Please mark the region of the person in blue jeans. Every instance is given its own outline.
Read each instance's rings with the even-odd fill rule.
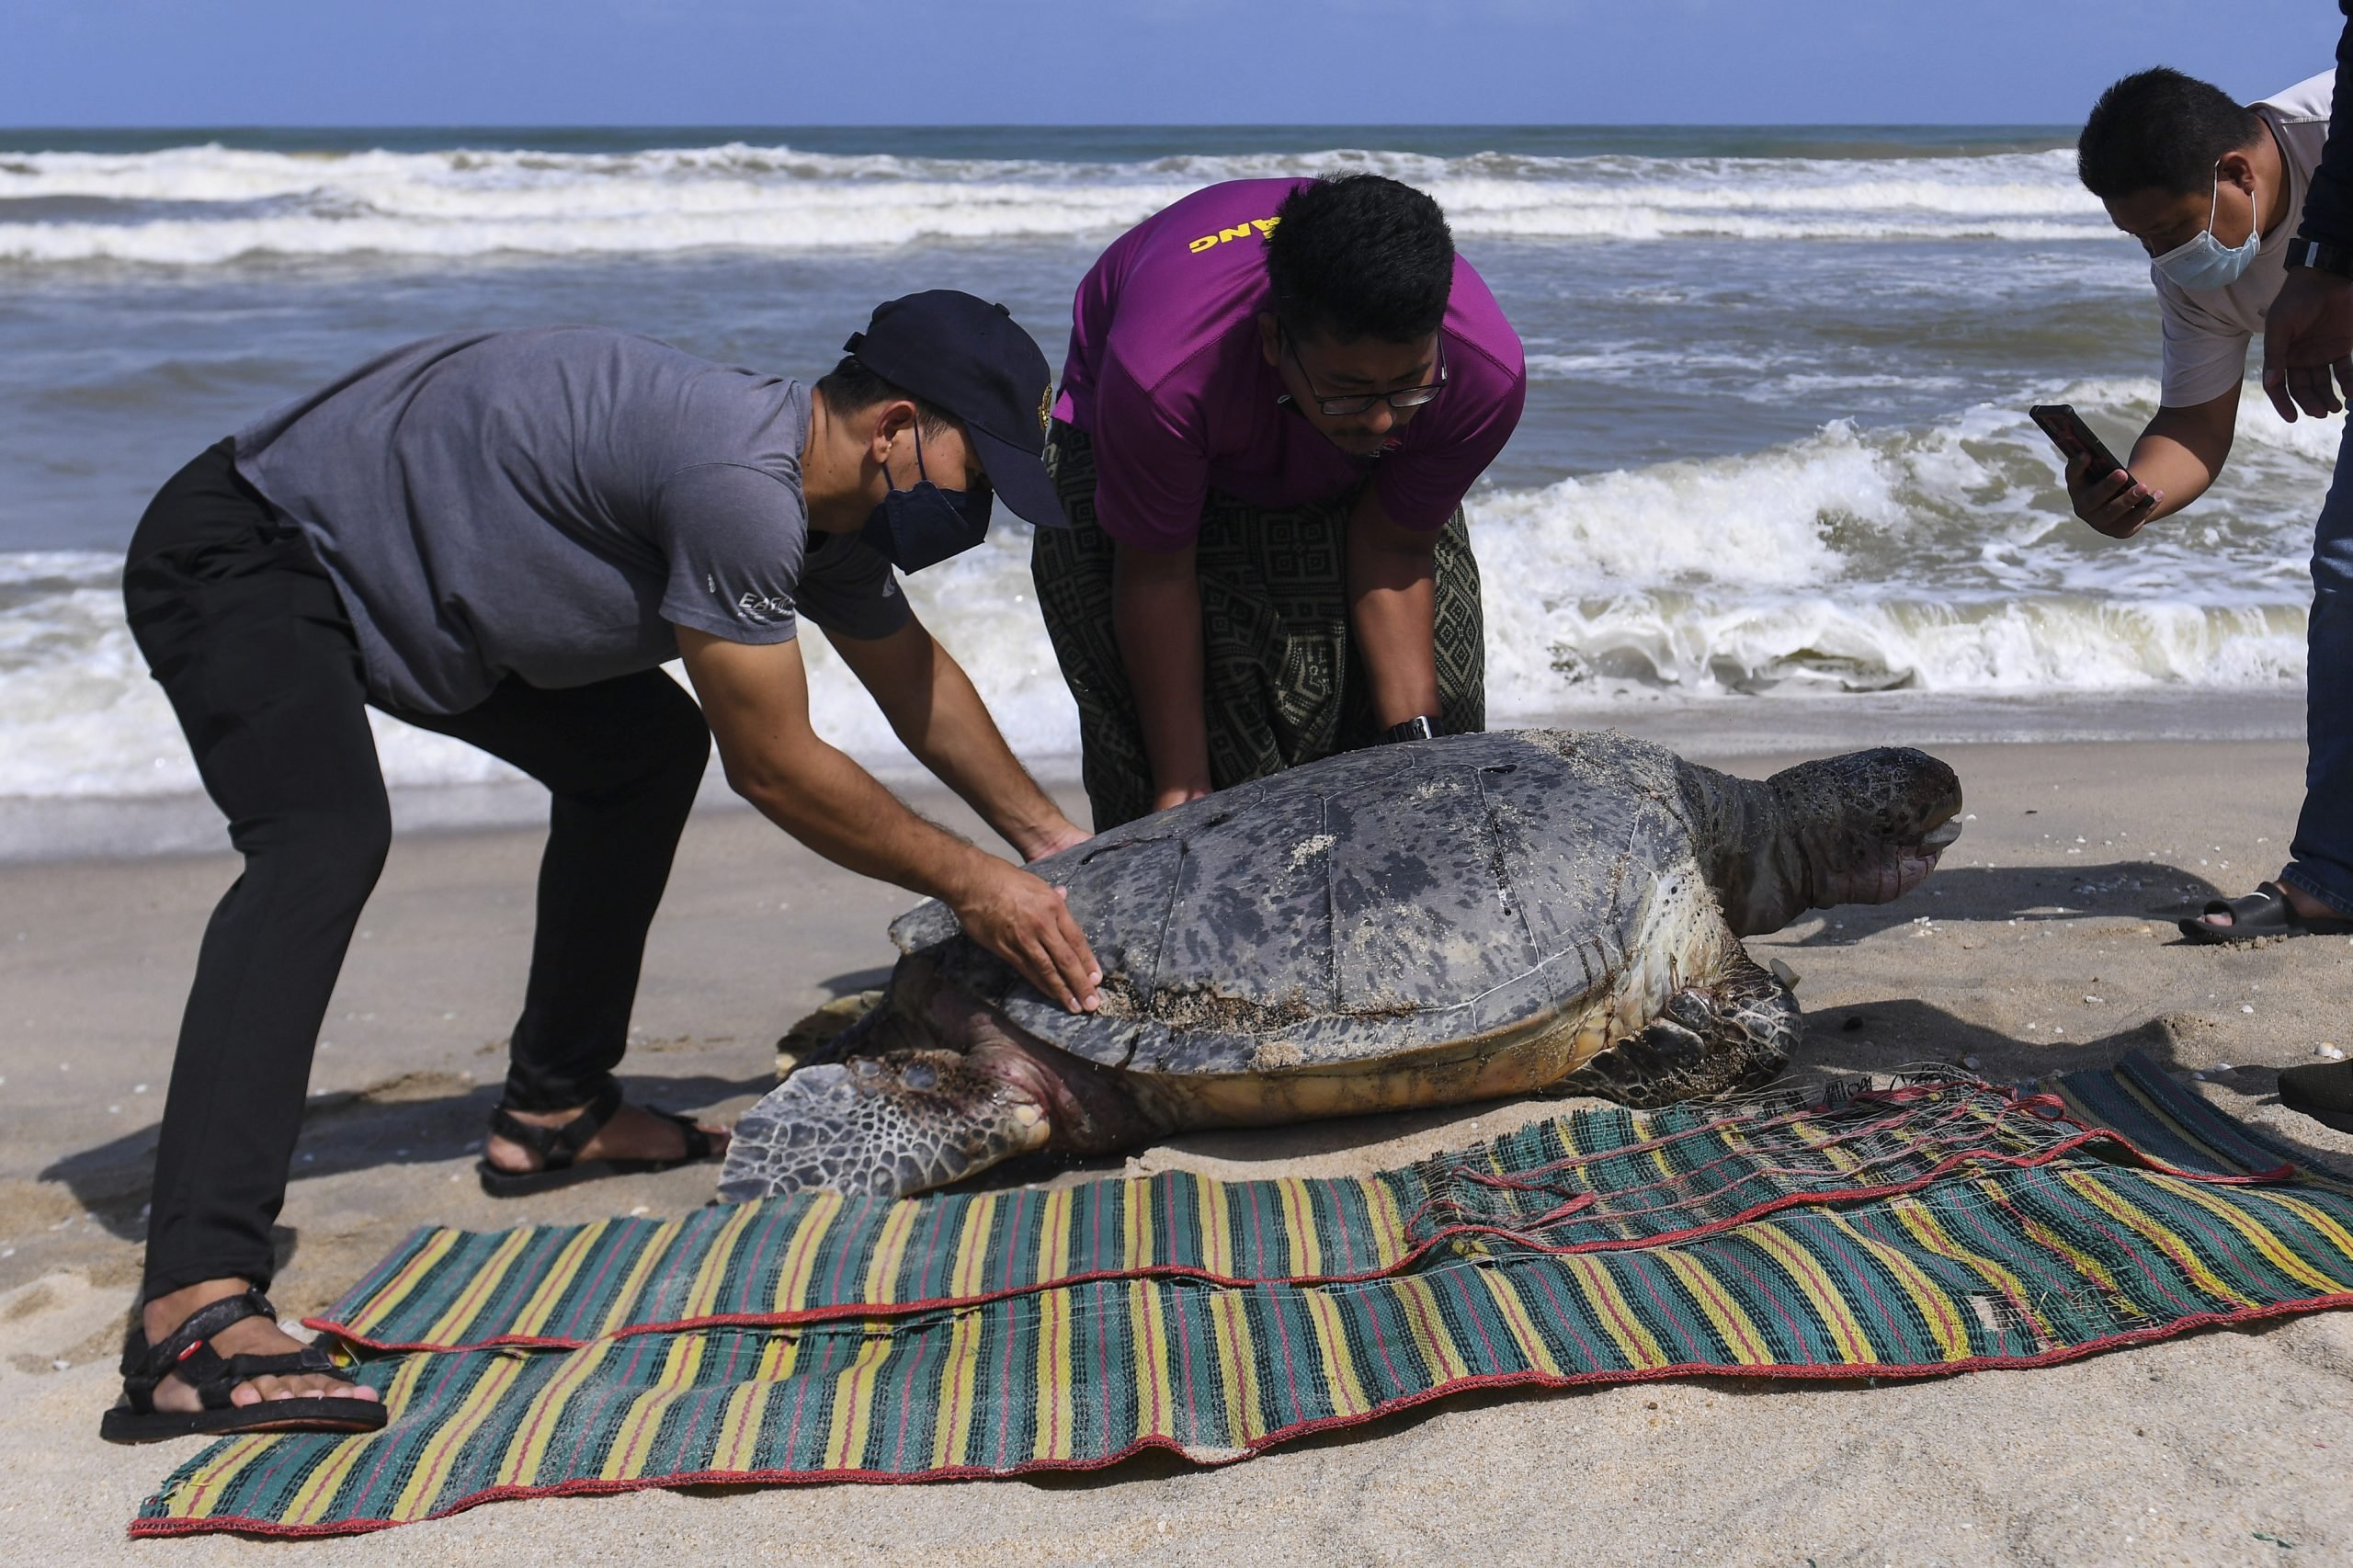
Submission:
[[[2346,459],[2353,430],[2348,430],[2317,526],[2312,569],[2315,595],[2309,625],[2307,791],[2288,864],[2274,885],[2279,910],[2245,898],[2209,910],[2201,921],[2226,937],[2237,932],[2353,930],[2353,466]],[[2339,92],[2321,162],[2313,173],[2284,279],[2266,317],[2263,389],[2282,419],[2325,416],[2353,400],[2353,132]],[[2353,1060],[2287,1069],[2279,1081],[2282,1103],[2340,1131],[2353,1131]],[[2348,22],[2338,44],[2336,76],[2341,85],[2353,56],[2353,0],[2339,0]]]
[[[2115,82],[2094,106],[2078,141],[2078,175],[2117,226],[2146,249],[2162,316],[2164,369],[2160,406],[2120,471],[2096,474],[2083,457],[2070,460],[2066,480],[2075,514],[2097,530],[2121,540],[2194,502],[2221,472],[2233,442],[2247,347],[2258,333],[2265,342],[2264,390],[2282,419],[2336,413],[2353,393],[2353,138],[2338,87],[2353,48],[2353,0],[2339,0],[2348,20],[2335,70],[2244,107],[2212,85],[2162,67]],[[2312,565],[2314,597],[2309,625],[2307,794],[2286,867],[2249,894],[2213,901],[2178,926],[2192,942],[2244,942],[2269,937],[2353,934],[2353,474],[2343,450],[2318,522]],[[2282,1103],[2342,1131],[2353,1131],[2353,1061],[2288,1069],[2279,1079]]]
[[[2071,460],[2066,477],[2075,513],[2094,529],[2120,540],[2196,502],[2222,472],[2233,444],[2248,349],[2256,334],[2266,335],[2268,366],[2280,328],[2353,287],[2353,139],[2337,134],[2336,81],[2323,73],[2245,107],[2211,85],[2160,66],[2114,82],[2094,105],[2077,142],[2078,176],[2117,226],[2146,249],[2162,321],[2161,403],[2120,471],[2095,474],[2083,456]],[[2311,757],[2307,800],[2289,866],[2242,898],[2215,900],[2180,927],[2192,941],[2235,942],[2276,936],[2353,932],[2353,706],[2347,699],[2353,651],[2347,595],[2353,592],[2353,492],[2341,469],[2317,529],[2309,673]],[[2297,416],[2283,369],[2266,384],[2284,418]],[[2324,368],[2310,412],[2334,408]]]

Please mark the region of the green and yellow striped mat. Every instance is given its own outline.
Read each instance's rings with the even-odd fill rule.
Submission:
[[[415,1235],[314,1324],[347,1340],[393,1414],[381,1434],[232,1438],[184,1465],[144,1506],[131,1532],[334,1533],[382,1528],[514,1495],[722,1482],[904,1481],[1105,1465],[1149,1447],[1219,1463],[1306,1432],[1359,1422],[1469,1386],[1574,1384],[1702,1373],[1782,1377],[1911,1376],[2051,1362],[2208,1324],[2353,1303],[2353,1188],[2304,1170],[2137,1059],[2039,1096],[1946,1081],[1841,1097],[1578,1113],[1376,1177],[1222,1183],[1188,1174],[882,1203],[817,1195],[705,1210],[683,1220]]]

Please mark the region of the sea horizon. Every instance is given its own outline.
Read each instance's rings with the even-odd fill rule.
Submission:
[[[1124,158],[1190,153],[1296,153],[1366,148],[1458,156],[1482,151],[1600,155],[1615,151],[1698,153],[1735,142],[1752,156],[1964,155],[2071,145],[2075,129],[2060,124],[1852,122],[1451,123],[1233,122],[846,124],[584,122],[492,124],[210,124],[0,126],[0,154],[50,151],[136,153],[194,145],[324,153],[455,150],[643,152],[685,145],[778,144],[829,153]]]

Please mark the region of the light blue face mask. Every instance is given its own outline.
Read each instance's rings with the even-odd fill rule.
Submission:
[[[2251,223],[2248,238],[2236,248],[2223,246],[2211,233],[2219,200],[2219,167],[2207,227],[2188,242],[2152,259],[2154,269],[2175,285],[2188,291],[2209,291],[2222,290],[2239,280],[2260,253],[2262,237],[2259,228]]]

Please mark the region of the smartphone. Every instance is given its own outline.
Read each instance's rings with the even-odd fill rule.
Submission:
[[[2086,478],[2097,479],[2125,469],[2125,465],[2117,459],[2069,404],[2031,406],[2029,415],[2068,460],[2083,454],[2090,459]]]

